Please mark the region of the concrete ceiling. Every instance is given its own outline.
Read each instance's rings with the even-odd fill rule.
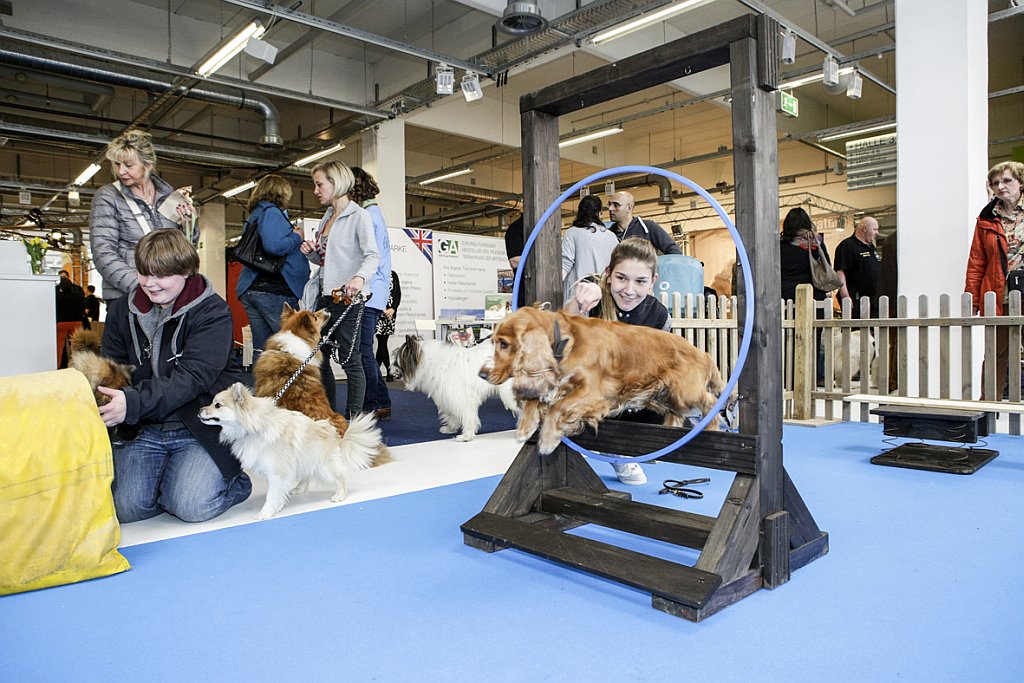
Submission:
[[[192,184],[208,199],[237,182],[278,167],[330,141],[344,140],[348,146],[338,157],[358,164],[359,133],[390,114],[406,120],[407,176],[413,177],[452,165],[482,159],[468,184],[502,193],[520,192],[518,145],[518,97],[524,93],[577,76],[612,61],[760,8],[769,10],[794,28],[848,57],[862,55],[857,63],[884,85],[866,78],[861,100],[826,93],[819,83],[799,88],[801,118],[779,120],[780,133],[797,134],[895,115],[894,8],[888,0],[847,0],[855,18],[821,0],[716,0],[600,48],[586,42],[595,25],[614,25],[622,16],[665,4],[666,0],[538,0],[545,17],[564,26],[588,28],[569,39],[561,34],[518,42],[492,29],[505,0],[306,0],[281,6],[324,22],[319,29],[257,10],[269,2],[239,0],[14,0],[12,16],[2,17],[0,49],[42,60],[89,66],[175,85],[174,95],[162,97],[132,86],[0,59],[0,164],[4,228],[22,223],[24,211],[44,204],[54,219],[83,220],[60,192],[88,163],[99,158],[105,142],[131,124],[148,126],[161,147],[161,171],[175,185]],[[730,143],[728,104],[719,99],[693,103],[693,99],[727,87],[726,74],[711,71],[572,115],[561,122],[563,133],[623,120],[624,135],[563,150],[562,181],[570,182],[624,158],[633,163],[663,164],[712,153]],[[407,96],[432,73],[433,61],[424,55],[482,64],[526,54],[526,63],[515,63],[503,88],[484,78],[485,103],[466,104],[458,94],[431,102]],[[207,81],[187,77],[191,70],[216,43],[255,17],[271,25],[265,39],[281,51],[273,68],[243,54]],[[1024,80],[1024,15],[990,24],[990,91],[1019,87]],[[192,96],[203,87],[264,98],[279,112],[280,146],[259,145],[268,125],[259,107],[241,107]],[[1024,129],[1024,94],[991,99],[991,139],[1014,138]],[[823,56],[819,48],[801,39],[796,63],[782,67],[783,74],[818,69]],[[408,48],[402,52],[338,34],[339,25]],[[426,215],[454,203],[410,198],[410,214]],[[317,210],[303,178],[296,175],[296,210]],[[105,169],[82,191],[85,209],[91,189],[108,180]],[[1016,140],[992,148],[992,157],[1008,156]],[[466,119],[492,116],[491,126],[466,126]],[[18,204],[19,189],[32,191],[32,205]],[[699,175],[714,176],[723,162],[711,162]],[[990,0],[989,13],[1006,10],[1005,0]],[[228,221],[240,222],[240,212],[232,211]]]

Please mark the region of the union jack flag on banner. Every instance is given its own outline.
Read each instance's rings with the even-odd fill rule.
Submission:
[[[428,230],[414,229],[405,228],[404,231],[412,242],[423,254],[427,258],[428,262],[432,263],[432,231]]]

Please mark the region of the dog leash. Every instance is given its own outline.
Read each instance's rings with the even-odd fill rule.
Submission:
[[[665,480],[659,494],[663,494],[670,493],[681,498],[692,499],[702,499],[704,496],[703,492],[688,487],[695,485],[706,484],[710,482],[710,478],[705,477],[686,480]]]
[[[348,306],[331,326],[327,333],[323,335],[320,341],[283,386],[275,395],[273,400],[275,405],[300,375],[323,346],[330,342],[331,337],[336,329],[352,309],[352,304],[364,304],[373,296],[359,293],[352,297],[343,296],[335,293],[339,290],[334,290],[331,296],[335,303],[344,303]],[[359,340],[359,329],[366,305],[360,305],[352,344],[345,359],[341,361],[336,354],[334,359],[342,365],[348,362]]]

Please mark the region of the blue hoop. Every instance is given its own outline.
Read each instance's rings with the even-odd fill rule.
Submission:
[[[612,175],[635,174],[656,174],[673,179],[694,191],[713,207],[725,224],[734,240],[743,275],[746,302],[742,341],[733,373],[710,412],[702,417],[696,426],[674,443],[646,455],[631,457],[618,457],[593,452],[577,444],[567,437],[562,437],[562,442],[576,451],[596,459],[613,463],[647,462],[676,450],[697,436],[718,414],[725,406],[737,383],[747,358],[752,337],[754,306],[753,278],[749,260],[740,235],[721,205],[702,188],[683,176],[660,168],[645,166],[621,166],[596,173],[581,180],[569,188],[552,203],[537,222],[525,244],[520,263],[525,263],[540,230],[553,213],[571,196],[586,185]],[[516,311],[523,269],[518,268],[515,275],[512,301]]]

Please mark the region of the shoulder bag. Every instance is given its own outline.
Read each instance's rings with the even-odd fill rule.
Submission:
[[[814,287],[826,292],[831,292],[838,289],[843,285],[838,275],[825,257],[824,252],[819,249],[819,257],[815,259],[814,252],[815,250],[811,248],[811,243],[808,239],[808,251],[811,277]]]
[[[246,223],[242,234],[233,250],[234,259],[246,266],[258,272],[272,275],[280,272],[287,257],[286,255],[273,255],[265,250],[259,232],[258,220],[250,220]]]

